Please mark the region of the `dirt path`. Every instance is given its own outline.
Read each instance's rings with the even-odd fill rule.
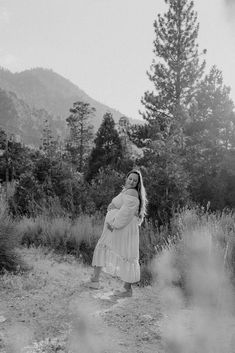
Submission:
[[[113,290],[120,288],[121,282],[107,275],[102,274],[102,283],[104,288],[100,290],[93,290],[85,288],[83,283],[87,281],[91,273],[91,268],[87,268],[81,265],[72,257],[67,256],[63,257],[51,253],[45,254],[44,249],[22,249],[21,251],[27,263],[33,266],[32,270],[20,276],[4,275],[0,280],[0,292],[1,296],[0,309],[0,353],[39,353],[43,352],[50,353],[54,352],[85,353],[138,353],[163,352],[161,336],[161,327],[162,315],[158,298],[158,293],[151,287],[135,288],[133,297],[117,300],[112,297]]]

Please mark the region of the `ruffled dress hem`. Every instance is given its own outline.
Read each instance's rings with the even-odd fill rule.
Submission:
[[[93,257],[92,266],[99,266],[103,267],[103,271],[112,275],[117,276],[126,282],[130,283],[134,283],[139,282],[140,278],[140,269],[139,262],[137,258],[125,258],[118,254],[106,245],[101,243],[102,244],[98,244],[94,252]]]

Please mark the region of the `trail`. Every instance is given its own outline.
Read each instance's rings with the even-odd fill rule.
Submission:
[[[49,353],[53,352],[68,353],[138,353],[163,352],[161,333],[162,313],[157,290],[150,286],[143,288],[135,287],[133,297],[129,298],[118,299],[113,297],[113,291],[123,286],[119,280],[108,275],[102,274],[101,281],[104,289],[98,290],[88,289],[83,284],[89,280],[92,269],[81,265],[71,256],[62,256],[47,252],[43,249],[30,248],[20,250],[25,260],[34,269],[22,275],[4,275],[0,280],[0,292],[1,296],[0,309],[0,353]]]

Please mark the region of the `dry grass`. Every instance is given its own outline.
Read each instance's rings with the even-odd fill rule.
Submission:
[[[151,284],[152,280],[152,268],[151,263],[155,256],[160,253],[165,249],[174,248],[176,252],[176,265],[180,268],[181,278],[181,282],[184,277],[184,273],[187,268],[187,262],[185,258],[186,251],[184,242],[181,238],[183,233],[187,231],[191,232],[206,226],[213,238],[212,241],[220,247],[224,253],[224,262],[232,274],[235,275],[235,217],[233,213],[211,213],[207,210],[199,208],[185,209],[174,216],[169,226],[162,227],[159,229],[153,226],[151,222],[147,222],[140,228],[140,245],[141,285]],[[102,233],[103,221],[103,217],[98,215],[91,216],[85,215],[79,216],[76,220],[72,220],[67,216],[58,216],[52,217],[45,213],[35,218],[23,218],[17,225],[17,230],[22,243],[27,246],[33,245],[38,246],[44,246],[54,250],[60,253],[71,254],[80,259],[87,264],[91,264],[93,252],[98,239]]]
[[[17,228],[22,244],[28,246],[32,245],[39,246],[44,246],[59,252],[64,253],[72,254],[81,259],[86,263],[91,263],[92,256],[95,245],[102,232],[103,220],[98,216],[92,216],[82,215],[73,221],[67,216],[50,218],[44,215],[40,215],[34,219],[25,217],[18,223]]]
[[[234,223],[235,219],[233,213],[211,213],[207,210],[197,209],[185,209],[178,217],[178,229],[180,229],[180,237],[178,242],[165,249],[156,259],[155,266],[157,285],[160,290],[159,297],[165,312],[165,319],[163,333],[166,351],[188,353],[200,352],[209,353],[228,353],[233,351],[234,341],[234,288],[231,284],[230,275],[234,272],[234,268],[231,264],[232,257],[230,251],[234,253]]]
[[[193,208],[195,209],[184,209],[175,219],[175,229],[177,228],[178,235],[177,236],[177,240],[168,246],[164,247],[171,250],[174,254],[174,265],[179,274],[176,281],[184,288],[188,272],[189,265],[191,261],[192,251],[189,245],[197,235],[203,233],[204,235],[204,239],[208,252],[208,256],[213,253],[216,257],[218,255],[223,258],[223,266],[230,275],[231,279],[233,280],[235,272],[235,215],[231,212],[210,213],[208,210]]]

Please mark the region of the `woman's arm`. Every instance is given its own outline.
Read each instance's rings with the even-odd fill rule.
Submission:
[[[139,202],[138,197],[132,195],[134,194],[138,196],[137,190],[129,189],[123,196],[124,201],[122,206],[118,211],[114,218],[111,222],[109,222],[108,228],[114,228],[119,229],[124,227],[129,224],[135,215],[138,208]]]

